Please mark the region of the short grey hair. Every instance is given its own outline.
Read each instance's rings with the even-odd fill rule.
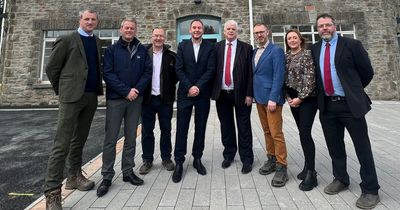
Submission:
[[[82,19],[83,15],[85,12],[91,13],[94,14],[92,13],[96,14],[97,21],[98,19],[99,21],[99,17],[97,11],[96,11],[92,9],[83,9],[85,10],[81,10],[79,13],[79,18]]]
[[[225,30],[227,26],[231,24],[235,25],[237,31],[238,29],[239,31],[238,23],[235,21],[233,20],[229,20],[224,23],[224,28]]]
[[[121,23],[121,28],[123,26],[125,22],[130,22],[135,23],[135,26],[137,26],[137,22],[135,18],[131,17],[126,17]]]

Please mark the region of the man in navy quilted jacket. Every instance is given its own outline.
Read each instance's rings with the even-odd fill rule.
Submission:
[[[114,167],[116,152],[116,144],[122,121],[124,119],[124,134],[125,138],[124,142],[121,167],[123,175],[123,182],[129,182],[134,185],[139,185],[143,184],[143,180],[136,176],[133,171],[134,163],[137,129],[141,112],[141,107],[143,99],[143,94],[152,77],[152,64],[151,59],[146,49],[135,36],[137,31],[137,23],[135,19],[131,18],[127,18],[122,22],[120,30],[121,36],[118,42],[108,47],[105,52],[103,64],[104,74],[104,80],[106,83],[106,104],[107,108],[106,115],[106,134],[103,147],[103,154],[102,158],[103,162],[101,174],[103,175],[103,180],[97,190],[98,197],[105,195],[111,185],[112,179],[115,174]]]

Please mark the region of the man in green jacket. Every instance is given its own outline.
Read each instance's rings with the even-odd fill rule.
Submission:
[[[68,170],[68,175],[65,189],[77,189],[83,191],[91,190],[96,184],[82,175],[81,164],[82,166],[82,150],[87,139],[93,117],[97,108],[97,95],[103,95],[102,78],[100,66],[100,43],[98,38],[93,35],[93,31],[96,27],[98,23],[98,17],[97,12],[90,10],[80,11],[79,29],[71,34],[59,37],[55,42],[46,68],[46,72],[55,92],[59,97],[59,111],[57,132],[52,150],[49,158],[45,182],[44,190],[46,198],[46,209],[62,209],[61,202],[61,189],[63,178],[63,171],[67,160]]]

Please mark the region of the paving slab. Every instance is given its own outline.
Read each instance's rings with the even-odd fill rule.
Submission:
[[[346,132],[345,141],[348,157],[348,170],[351,182],[349,189],[336,195],[326,195],[322,190],[332,179],[331,161],[328,153],[317,113],[312,133],[315,141],[316,149],[316,169],[318,173],[319,186],[308,192],[299,191],[298,186],[300,182],[295,176],[303,169],[304,160],[296,126],[288,106],[284,106],[283,116],[284,122],[284,131],[288,152],[288,168],[289,180],[283,188],[275,188],[270,185],[273,174],[263,176],[258,173],[258,169],[266,161],[264,137],[255,106],[253,108],[251,117],[255,158],[252,172],[244,175],[240,171],[242,166],[238,154],[230,167],[226,169],[221,168],[223,146],[221,142],[219,123],[214,103],[212,103],[207,126],[205,151],[202,159],[207,171],[207,175],[202,176],[197,173],[192,164],[193,158],[188,153],[184,166],[183,180],[179,183],[173,183],[171,179],[172,172],[167,171],[161,167],[160,153],[158,145],[160,132],[157,124],[155,132],[156,138],[155,161],[151,172],[144,176],[139,176],[145,180],[144,185],[136,187],[122,182],[121,171],[116,170],[116,176],[108,194],[102,198],[97,198],[95,189],[88,192],[74,191],[67,196],[63,198],[66,209],[185,209],[329,209],[356,209],[355,203],[361,192],[359,186],[360,178],[358,172],[359,166],[352,142]],[[400,209],[400,145],[397,140],[400,136],[400,101],[374,101],[373,108],[366,117],[379,180],[381,187],[380,194],[381,200],[376,209]],[[141,164],[141,151],[140,136],[138,136],[134,170],[137,172]],[[192,118],[188,139],[188,151],[191,151],[194,128]],[[93,173],[97,188],[101,180],[98,170]],[[30,209],[41,209],[43,200],[39,200],[37,206],[30,206]],[[120,152],[117,156],[116,168],[120,167]],[[173,124],[175,129],[176,121],[174,117]],[[174,138],[175,130],[171,133]]]

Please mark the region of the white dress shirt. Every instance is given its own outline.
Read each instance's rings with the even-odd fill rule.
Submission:
[[[151,94],[156,96],[160,95],[160,78],[162,59],[162,49],[161,51],[153,52],[153,66],[152,83],[152,87]]]

